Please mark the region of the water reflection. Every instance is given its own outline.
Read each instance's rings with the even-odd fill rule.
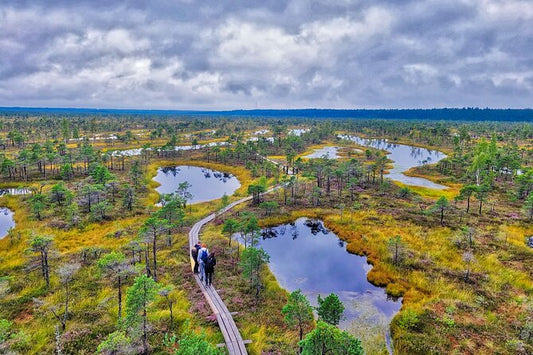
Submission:
[[[339,138],[352,141],[360,145],[388,151],[388,158],[393,161],[393,167],[386,176],[391,179],[409,185],[426,187],[440,190],[448,187],[434,183],[426,179],[417,177],[408,177],[402,173],[413,167],[436,163],[447,156],[444,153],[434,150],[401,144],[390,143],[385,139],[367,139],[356,136],[348,135],[338,135]]]
[[[373,326],[385,322],[388,327],[393,316],[397,313],[401,306],[401,301],[387,296],[383,288],[377,287],[368,282],[366,276],[371,267],[365,257],[348,253],[346,249],[346,243],[338,238],[335,234],[326,228],[321,220],[305,218],[299,218],[295,222],[265,229],[262,232],[259,243],[270,255],[270,269],[276,277],[281,286],[291,292],[300,288],[309,299],[311,303],[316,305],[317,296],[332,293],[336,293],[346,307],[345,317],[340,326],[344,329],[349,329],[355,319],[361,318],[362,304],[370,304],[373,306],[364,308],[365,319]]]
[[[0,191],[0,197],[8,195],[26,195],[31,193],[31,191],[27,188],[1,188]]]
[[[176,166],[174,167],[163,167],[159,168],[154,180],[162,184],[155,189],[161,194],[168,194],[173,193],[177,190],[180,183],[187,182],[191,185],[188,191],[192,194],[192,198],[187,202],[192,203],[203,202],[220,198],[225,194],[232,195],[241,185],[238,179],[234,176],[228,173],[195,166]]]
[[[226,142],[211,142],[204,145],[191,145],[175,146],[172,150],[179,151],[185,151],[204,148],[206,147],[225,146],[229,144]],[[142,154],[143,150],[150,151],[155,150],[152,148],[132,148],[134,149],[119,150],[111,151],[111,155],[116,157],[125,156],[137,156]],[[162,149],[157,148],[156,151],[160,151]]]
[[[14,212],[9,209],[4,207],[0,207],[0,239],[4,238],[8,233],[10,229],[14,227],[15,223],[13,218]]]
[[[331,146],[327,146],[320,148],[316,149],[311,153],[303,157],[306,158],[320,158],[324,156],[327,156],[327,158],[332,159],[337,159],[341,157],[338,154],[339,147]]]

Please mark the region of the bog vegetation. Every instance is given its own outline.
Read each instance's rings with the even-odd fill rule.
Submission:
[[[2,187],[27,188],[27,194],[0,196],[0,206],[14,210],[15,225],[0,242],[0,352],[39,354],[129,353],[216,354],[226,351],[214,345],[224,342],[215,319],[192,277],[187,232],[195,221],[241,197],[252,195],[251,201],[219,216],[202,231],[201,238],[218,257],[214,283],[230,310],[239,311],[235,318],[250,353],[356,354],[393,352],[397,354],[484,353],[533,353],[533,250],[526,239],[533,236],[533,125],[522,122],[463,122],[396,120],[159,116],[124,114],[28,114],[13,112],[0,116],[0,170]],[[303,293],[282,290],[268,269],[269,255],[257,244],[262,228],[291,222],[300,217],[321,218],[347,245],[350,252],[366,256],[373,266],[367,279],[404,303],[390,325],[392,344],[388,350],[382,337],[364,331],[364,323],[345,331],[337,328],[344,307],[334,294],[319,299],[315,310]],[[174,194],[158,196],[153,178],[159,166],[195,165],[235,174],[243,185],[234,195],[191,206],[187,183],[177,186]],[[339,134],[386,138],[391,142],[436,149],[448,155],[436,164],[423,164],[406,172],[448,186],[442,191],[394,183],[386,177],[391,164],[385,151],[364,147],[340,138]],[[310,149],[328,145],[340,147],[340,158],[303,159]]]

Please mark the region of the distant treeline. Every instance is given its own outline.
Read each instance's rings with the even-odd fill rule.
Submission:
[[[13,107],[1,107],[0,115],[16,115],[20,116],[40,114],[59,115],[99,115],[103,116],[116,115],[168,116],[188,116],[193,117],[210,116],[233,117],[263,117],[320,119],[325,118],[336,119],[396,119],[429,120],[478,121],[520,121],[533,122],[533,109],[449,108],[419,109],[299,109],[284,110],[270,109],[246,110],[218,111],[159,110],[106,109],[80,108],[35,108]]]

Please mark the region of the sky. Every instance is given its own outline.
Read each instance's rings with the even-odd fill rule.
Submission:
[[[78,0],[0,0],[0,106],[212,110],[270,108],[409,108],[464,107],[519,108],[533,107],[533,0],[322,0],[314,1],[234,0],[230,1],[156,0]]]

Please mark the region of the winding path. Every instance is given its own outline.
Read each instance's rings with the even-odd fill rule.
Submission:
[[[234,321],[231,313],[221,299],[214,287],[206,287],[200,280],[199,276],[195,274],[194,277],[214,313],[225,340],[226,346],[230,355],[243,355],[248,354],[242,337]],[[193,248],[195,243],[199,240],[199,232],[204,225],[213,220],[217,216],[228,211],[237,205],[252,199],[252,195],[234,202],[222,209],[216,212],[211,214],[194,224],[189,233],[189,251]]]

